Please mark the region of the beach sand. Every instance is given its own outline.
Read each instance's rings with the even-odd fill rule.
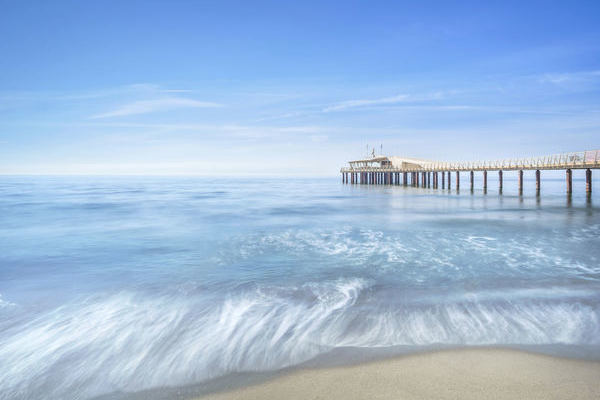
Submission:
[[[412,355],[351,366],[297,370],[256,385],[200,397],[205,399],[341,399],[509,399],[600,399],[600,362],[575,360],[504,349],[460,349]]]

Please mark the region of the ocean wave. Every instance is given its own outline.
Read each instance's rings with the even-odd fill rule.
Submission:
[[[177,291],[165,293],[125,292],[93,297],[57,308],[0,334],[0,399],[80,399],[118,391],[129,392],[158,387],[192,384],[236,372],[274,370],[301,363],[338,347],[379,347],[407,345],[416,347],[435,344],[466,345],[537,344],[600,344],[600,310],[593,297],[566,300],[559,297],[545,300],[525,296],[509,301],[485,301],[469,300],[432,304],[384,303],[375,283],[360,278],[345,278],[321,282],[309,282],[296,286],[255,285],[244,290],[215,298],[201,293],[183,295]]]
[[[239,254],[244,257],[250,257],[256,254],[279,249],[289,252],[303,254],[310,251],[329,256],[343,256],[353,260],[357,263],[365,261],[374,256],[380,256],[391,262],[395,261],[402,262],[402,254],[405,249],[405,238],[401,236],[386,236],[380,231],[365,229],[361,229],[357,231],[348,228],[330,231],[295,230],[244,238],[239,249]]]
[[[15,306],[15,304],[6,300],[5,301],[2,297],[2,294],[0,294],[0,309],[4,308],[9,307]]]
[[[239,259],[253,259],[262,255],[281,253],[290,258],[304,259],[312,254],[320,260],[329,259],[337,265],[349,265],[387,272],[401,270],[406,277],[423,280],[431,276],[444,276],[445,271],[453,271],[453,279],[475,276],[496,275],[505,277],[511,275],[539,277],[556,276],[577,276],[593,274],[600,278],[600,267],[592,253],[578,252],[576,258],[564,249],[564,236],[558,233],[542,236],[525,232],[517,237],[501,235],[476,235],[461,232],[445,235],[435,231],[401,231],[387,232],[374,229],[359,229],[346,228],[334,230],[294,230],[252,235],[231,239],[232,245],[224,246],[219,258],[223,264],[229,264]],[[585,230],[573,230],[572,236],[587,235]]]

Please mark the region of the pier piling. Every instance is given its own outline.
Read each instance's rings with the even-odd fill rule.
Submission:
[[[503,171],[501,170],[498,171],[499,177],[499,192],[502,193],[503,187]]]
[[[460,187],[460,175],[459,171],[456,171],[456,190],[458,191]]]
[[[470,172],[470,190],[473,191],[474,189],[474,172],[472,169]]]
[[[591,169],[587,169],[586,172],[586,193],[591,193],[592,191],[592,173]]]
[[[567,169],[566,172],[566,190],[567,194],[571,194],[572,192],[572,171],[571,169]]]
[[[483,173],[483,188],[484,192],[487,192],[487,170],[484,170]]]
[[[519,170],[518,173],[518,187],[519,195],[522,195],[523,193],[523,170]]]
[[[539,195],[541,187],[540,180],[540,170],[536,170],[536,193]]]

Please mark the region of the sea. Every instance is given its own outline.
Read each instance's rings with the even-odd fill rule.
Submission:
[[[585,182],[576,174],[573,195],[566,196],[563,174],[548,179],[542,172],[542,191],[537,197],[532,174],[526,173],[524,194],[518,195],[516,173],[506,173],[501,195],[491,173],[486,193],[482,192],[479,177],[472,192],[465,173],[460,188],[443,189],[342,184],[341,178],[275,177],[0,176],[0,399],[160,399],[189,398],[212,391],[243,385],[300,367],[338,365],[438,349],[472,347],[506,347],[561,356],[600,360],[600,197],[585,194]]]

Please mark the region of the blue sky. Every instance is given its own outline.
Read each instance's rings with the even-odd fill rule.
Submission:
[[[350,1],[338,2],[160,1],[44,2],[0,0],[0,173],[99,174],[241,174],[334,175],[346,160],[364,155],[367,145],[383,146],[383,153],[447,160],[504,158],[600,148],[600,1],[539,2],[418,2]]]

